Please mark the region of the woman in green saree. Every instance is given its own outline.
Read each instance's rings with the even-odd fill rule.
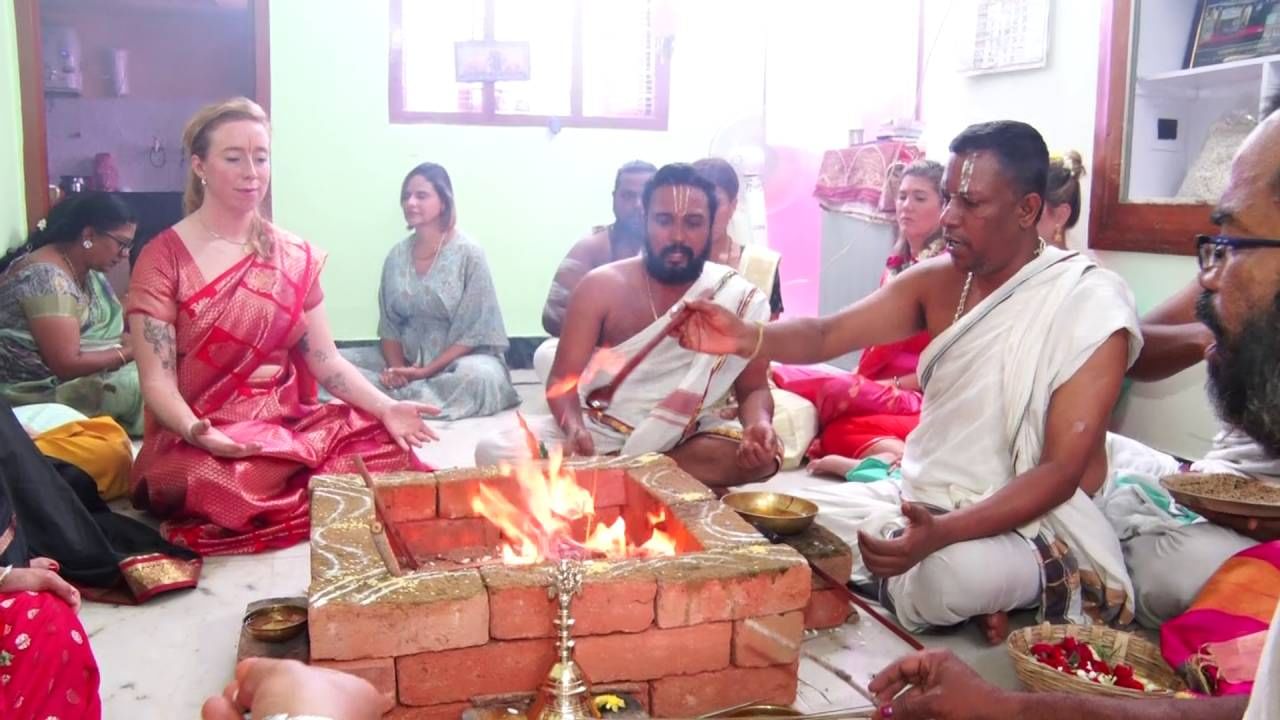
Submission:
[[[0,395],[14,405],[55,402],[67,405],[89,416],[112,416],[132,435],[141,435],[142,401],[136,366],[124,329],[122,307],[103,273],[127,257],[136,229],[135,216],[119,198],[102,192],[74,195],[55,206],[24,244],[0,258]]]

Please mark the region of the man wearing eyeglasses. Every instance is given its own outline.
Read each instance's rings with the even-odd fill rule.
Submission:
[[[1205,457],[1187,467],[1174,458],[1122,437],[1108,437],[1112,466],[1121,476],[1135,471],[1147,481],[1183,470],[1251,476],[1280,483],[1280,238],[1280,157],[1280,113],[1272,112],[1245,142],[1231,168],[1229,184],[1212,217],[1220,232],[1196,237],[1200,274],[1197,281],[1151,313],[1142,324],[1145,346],[1130,376],[1139,380],[1160,380],[1206,360],[1209,394],[1223,426]],[[1129,515],[1109,497],[1109,514],[1122,537],[1134,535],[1138,521],[1145,524],[1124,546],[1137,594],[1137,619],[1152,628],[1186,611],[1212,574],[1232,556],[1260,542],[1280,539],[1280,520],[1209,514],[1205,521],[1186,525],[1177,518],[1153,518]],[[1270,104],[1273,109],[1280,101],[1279,95]]]

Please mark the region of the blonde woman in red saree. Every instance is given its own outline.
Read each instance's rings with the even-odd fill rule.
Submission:
[[[131,487],[134,503],[165,519],[161,532],[171,541],[204,554],[252,553],[305,541],[309,530],[307,481],[314,472],[350,472],[358,455],[374,470],[409,469],[417,464],[411,447],[436,438],[421,417],[437,411],[423,404],[393,401],[375,388],[337,352],[325,314],[319,278],[325,257],[321,251],[263,220],[257,212],[270,178],[268,125],[264,112],[249,100],[240,98],[200,110],[187,127],[183,142],[191,153],[191,175],[185,199],[186,218],[148,243],[133,272],[127,311],[133,334],[146,408],[144,444],[134,466]],[[342,402],[319,404],[316,399],[317,381]]]

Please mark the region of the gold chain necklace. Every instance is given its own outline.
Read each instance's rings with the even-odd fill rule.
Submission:
[[[250,251],[249,238],[240,241],[233,240],[212,230],[205,222],[202,217],[201,213],[196,213],[196,219],[203,229],[212,239],[230,244],[241,248],[246,252]],[[250,236],[253,232],[253,228],[250,228]]]
[[[650,282],[647,270],[645,270],[643,274],[645,282],[648,300],[653,318],[656,321],[659,317],[658,313],[657,313]]]
[[[88,294],[88,289],[86,281],[81,279],[76,268],[66,251],[61,246],[54,246],[67,268],[71,277],[79,289],[84,293]]]
[[[953,318],[953,325],[959,320],[964,313],[974,274],[970,271],[966,277],[955,314]],[[1032,258],[1038,258],[1044,252],[1046,245],[1044,238],[1039,238],[1038,246]]]

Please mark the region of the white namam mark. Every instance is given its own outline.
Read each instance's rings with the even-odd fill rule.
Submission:
[[[958,190],[959,194],[964,195],[969,192],[970,184],[974,166],[974,154],[971,153],[965,156],[962,162],[961,177]]]

